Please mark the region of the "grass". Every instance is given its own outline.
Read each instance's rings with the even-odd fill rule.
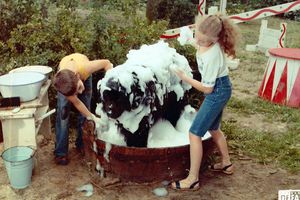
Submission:
[[[265,164],[270,163],[275,163],[291,172],[297,173],[300,172],[300,147],[299,143],[300,139],[300,134],[294,131],[288,131],[284,134],[275,136],[268,132],[259,132],[252,129],[242,129],[235,124],[229,121],[226,121],[222,123],[222,128],[226,133],[229,145],[233,149],[238,149],[255,158],[260,162]]]
[[[285,123],[293,124],[297,124],[299,125],[300,114],[299,109],[295,108],[291,108],[286,106],[274,104],[257,97],[257,98],[250,99],[244,100],[240,100],[236,97],[232,97],[229,102],[228,105],[231,111],[238,113],[253,114],[260,113],[258,114],[263,114],[264,116],[272,121],[277,121]],[[300,125],[299,127],[299,133],[300,131]]]
[[[256,20],[239,25],[242,35],[242,40],[237,53],[237,57],[241,60],[240,67],[245,76],[237,80],[253,84],[253,88],[240,88],[240,92],[250,97],[239,99],[238,96],[233,96],[227,106],[227,112],[237,113],[241,117],[245,118],[259,114],[265,123],[272,126],[277,123],[282,123],[286,125],[286,131],[270,132],[262,131],[258,131],[255,127],[245,128],[238,124],[240,119],[224,121],[222,125],[222,129],[226,133],[230,147],[236,151],[240,151],[251,156],[262,163],[273,163],[290,171],[296,173],[300,173],[300,115],[299,108],[292,108],[285,106],[273,104],[256,96],[251,96],[251,91],[258,90],[255,86],[262,80],[265,66],[268,59],[263,53],[255,52],[249,52],[245,51],[246,44],[254,44],[258,42],[260,24],[260,20]],[[287,22],[286,47],[293,48],[300,48],[300,39],[299,34],[300,26],[300,22],[285,20],[275,17],[268,17],[268,28],[279,29],[281,22]],[[233,71],[231,75],[233,79],[242,75],[241,73]]]

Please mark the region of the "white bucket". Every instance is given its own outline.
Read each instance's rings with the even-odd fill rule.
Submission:
[[[3,158],[6,169],[10,182],[11,186],[16,189],[22,189],[27,187],[31,183],[31,179],[33,166],[33,160],[32,158],[35,152],[35,150],[29,147],[21,146],[15,146],[17,147],[12,147],[7,149],[2,153],[1,157]]]

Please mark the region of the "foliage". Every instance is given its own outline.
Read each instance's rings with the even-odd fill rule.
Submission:
[[[49,0],[50,4],[52,4],[56,6],[57,7],[62,7],[67,8],[73,10],[74,10],[79,6],[80,0],[62,0],[64,1],[58,0]]]
[[[0,22],[1,26],[0,33],[0,60],[1,68],[0,73],[5,72],[13,68],[16,64],[15,58],[10,55],[10,49],[7,43],[11,36],[12,31],[18,27],[19,25],[23,25],[28,23],[36,17],[38,16],[42,18],[47,17],[47,12],[46,8],[47,0],[42,0],[38,1],[32,0],[4,0],[0,2]]]
[[[11,32],[11,37],[7,42],[7,46],[9,50],[10,59],[10,64],[14,62],[16,66],[31,64],[40,64],[52,66],[57,66],[59,59],[65,55],[76,52],[88,53],[94,41],[93,36],[93,31],[90,31],[91,27],[87,21],[83,19],[74,12],[67,9],[58,9],[55,14],[46,19],[41,18],[38,16],[26,24],[20,25]]]
[[[166,28],[167,23],[163,21],[155,23],[148,25],[146,20],[137,16],[130,17],[129,23],[127,22],[126,26],[121,26],[117,24],[109,24],[107,21],[105,24],[105,20],[100,12],[94,12],[89,19],[93,21],[92,19],[102,22],[100,23],[95,23],[94,26],[96,34],[96,40],[94,44],[93,51],[96,55],[94,56],[110,59],[115,65],[123,63],[126,59],[126,55],[130,49],[135,49],[139,48],[143,44],[150,44],[156,42],[159,38]],[[122,22],[126,23],[125,21]]]
[[[147,14],[146,12],[147,17],[150,22],[157,20],[166,19],[164,20],[169,20],[169,28],[175,28],[183,26],[194,23],[195,16],[197,15],[197,2],[196,4],[192,2],[189,0],[158,0],[160,1],[152,0],[148,0],[147,5]]]
[[[1,69],[2,72],[6,72],[12,68],[19,66],[30,64],[38,64],[47,65],[55,67],[63,56],[75,52],[79,52],[88,55],[91,59],[96,58],[106,58],[111,60],[115,65],[123,62],[129,49],[134,48],[138,48],[141,44],[148,43],[152,43],[157,40],[166,28],[166,22],[159,22],[148,25],[146,20],[134,15],[131,17],[123,18],[126,12],[119,14],[120,20],[123,26],[115,23],[111,23],[104,14],[103,10],[98,9],[82,10],[65,8],[65,4],[60,7],[52,6],[46,18],[37,14],[26,23],[20,23],[14,30],[10,32],[11,36],[7,41],[0,42],[1,63],[7,67]]]
[[[0,22],[1,26],[0,33],[0,41],[7,41],[10,37],[10,32],[20,24],[25,24],[30,21],[33,17],[34,15],[38,13],[42,5],[39,1],[31,0],[1,0],[0,3]]]
[[[123,12],[124,16],[129,17],[127,16],[134,15],[135,15],[137,10],[143,5],[143,4],[144,3],[139,0],[113,0],[115,1],[109,0],[90,0],[89,3],[91,7],[96,8],[106,7],[109,10],[117,10]]]

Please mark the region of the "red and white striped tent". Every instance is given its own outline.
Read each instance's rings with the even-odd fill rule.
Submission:
[[[272,49],[269,49],[270,56],[268,61],[263,80],[259,89],[258,94],[261,97],[267,100],[271,101],[275,103],[282,104],[293,107],[300,107],[300,49],[292,48],[276,48]]]

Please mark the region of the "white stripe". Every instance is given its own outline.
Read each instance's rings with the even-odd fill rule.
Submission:
[[[300,61],[298,60],[289,60],[288,63],[287,81],[287,100],[289,100],[293,87],[299,71],[300,65]],[[297,84],[299,84],[298,82]]]
[[[273,66],[276,61],[276,57],[274,57],[270,55],[269,62],[268,60],[269,66],[266,70],[265,74],[266,74],[265,82],[262,84],[264,84],[262,92],[263,94],[266,86],[266,82],[267,83],[271,72],[273,68]]]
[[[287,61],[287,59],[283,58],[277,58],[276,68],[275,70],[274,79],[272,91],[272,95],[271,98],[272,96],[272,100],[274,96],[280,80],[285,66]]]

